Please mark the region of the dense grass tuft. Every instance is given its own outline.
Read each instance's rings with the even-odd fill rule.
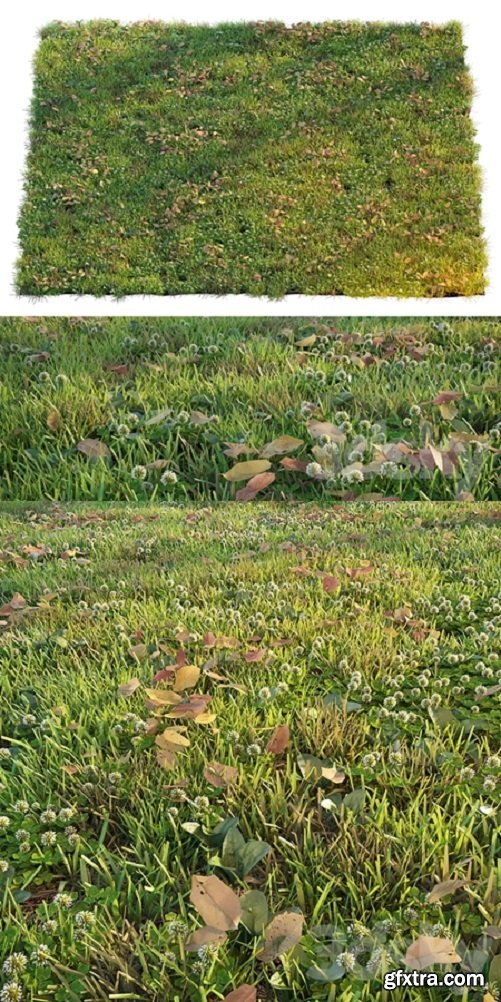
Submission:
[[[216,1002],[245,981],[259,987],[258,999],[271,1002],[381,1000],[381,967],[400,967],[403,952],[422,933],[450,938],[463,961],[487,974],[496,940],[483,931],[499,922],[496,886],[496,783],[500,754],[498,534],[495,505],[406,504],[331,508],[256,503],[252,509],[231,505],[170,511],[154,506],[14,506],[0,514],[0,813],[0,962],[19,952],[29,958],[19,977],[27,998],[39,1002],[120,998],[154,1002]],[[191,875],[214,873],[240,896],[252,889],[271,916],[292,909],[304,918],[300,948],[266,964],[258,958],[262,937],[241,923],[214,951],[186,952],[186,941],[201,921],[189,899]],[[151,709],[145,709],[145,687],[162,694],[183,662],[203,669],[195,691],[211,697],[212,724],[182,719],[188,743],[171,770],[156,762]],[[238,819],[241,841],[264,843],[245,876],[215,827],[226,818]],[[235,770],[230,787],[218,789],[204,775],[212,760]],[[265,749],[278,724],[289,726],[289,739],[276,755]],[[450,878],[467,881],[433,903],[428,898],[433,886]],[[418,1002],[422,993],[393,992],[396,1002]],[[425,996],[434,1002],[453,1002],[442,988]],[[117,688],[136,676],[138,689],[121,696]]]
[[[244,482],[227,480],[236,463],[258,460],[264,449],[272,481],[262,486],[262,497],[299,499],[397,496],[404,500],[472,498],[491,501],[499,497],[499,323],[495,320],[391,320],[147,319],[0,321],[0,355],[3,377],[0,392],[0,498],[34,500],[224,500],[238,497]],[[269,450],[264,447],[284,436],[288,439]]]
[[[37,296],[64,293],[116,294],[245,293],[278,297],[291,293],[366,296],[461,296],[483,293],[485,257],[480,218],[480,182],[470,110],[472,83],[465,67],[461,29],[457,22],[443,25],[337,22],[318,24],[242,23],[199,26],[153,22],[125,25],[110,21],[51,25],[44,31],[36,59],[25,199],[20,219],[21,259],[17,278],[20,293]]]

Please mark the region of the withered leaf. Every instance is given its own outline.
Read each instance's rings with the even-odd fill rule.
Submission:
[[[331,593],[337,590],[340,586],[339,580],[335,577],[326,573],[322,578],[322,582],[324,590],[328,593]]]
[[[102,458],[110,456],[110,451],[107,445],[97,439],[92,439],[88,438],[80,441],[76,446],[77,450],[84,454],[89,458],[94,459]]]
[[[210,761],[204,769],[204,777],[210,784],[218,788],[224,789],[234,783],[238,775],[238,768],[223,764],[216,761]]]
[[[315,438],[319,438],[325,436],[329,437],[333,441],[340,443],[345,442],[345,435],[343,431],[331,422],[312,419],[308,421],[306,427],[310,434]]]
[[[60,426],[60,415],[56,410],[52,410],[48,413],[46,421],[48,428],[52,431],[56,431]]]
[[[251,478],[245,486],[237,491],[235,496],[237,501],[251,501],[257,494],[259,492],[265,489],[275,481],[275,474],[270,471],[258,474]]]
[[[275,916],[266,928],[264,946],[257,956],[264,963],[271,961],[288,952],[301,941],[304,919],[302,914],[295,912],[284,912]]]
[[[238,988],[230,992],[224,999],[224,1002],[256,1002],[257,998],[257,988],[248,984],[243,984]]]
[[[409,946],[405,955],[404,961],[407,966],[415,970],[423,970],[435,964],[449,964],[459,962],[461,959],[456,951],[453,943],[448,938],[436,937],[430,936],[423,934]]]
[[[176,671],[174,683],[174,689],[177,693],[193,687],[197,684],[200,676],[200,668],[193,665],[184,665]]]
[[[208,926],[204,926],[194,931],[189,937],[186,944],[188,951],[197,951],[204,946],[218,946],[223,944],[227,940],[227,935],[225,931]]]
[[[266,746],[266,751],[272,754],[277,755],[281,754],[285,749],[289,742],[290,738],[290,730],[288,724],[281,724],[276,727],[271,736]]]
[[[217,877],[213,875],[209,876],[193,875],[190,896],[190,900],[208,926],[223,931],[233,930],[237,928],[241,917],[241,907],[239,898],[232,889]]]
[[[261,451],[262,458],[267,459],[273,458],[274,456],[287,454],[295,450],[304,444],[303,439],[299,439],[288,435],[283,435],[266,444]]]
[[[472,882],[466,879],[449,879],[436,884],[428,895],[428,899],[429,903],[433,903],[439,901],[444,897],[450,894],[454,894],[458,890],[466,886]]]
[[[125,683],[119,685],[117,691],[118,695],[124,697],[129,697],[141,686],[141,682],[136,676]]]
[[[211,417],[200,411],[196,410],[190,413],[190,418],[191,424],[196,426],[203,425],[211,422]]]
[[[236,463],[230,470],[223,474],[223,477],[230,482],[236,482],[250,479],[258,474],[262,473],[270,469],[271,464],[266,460],[250,460],[248,461]]]

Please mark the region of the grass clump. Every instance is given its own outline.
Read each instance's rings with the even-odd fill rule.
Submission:
[[[216,1002],[246,982],[265,1001],[380,999],[383,969],[401,967],[404,953],[421,934],[449,939],[460,957],[461,970],[479,970],[492,979],[499,909],[495,878],[500,714],[498,508],[487,504],[346,505],[339,509],[258,503],[251,509],[230,505],[169,510],[156,506],[12,506],[0,515],[0,894],[0,956],[5,984],[17,983],[23,998],[44,1002],[116,998]],[[196,891],[193,878],[210,888],[220,906],[215,930]],[[279,915],[288,928],[288,946],[270,943],[270,925]],[[454,998],[440,988],[426,997],[442,1002]],[[400,1002],[422,998],[406,991],[393,996]]]
[[[147,22],[135,24],[101,21],[52,25],[44,31],[36,59],[25,199],[20,218],[19,292],[34,296],[65,293],[123,294],[242,293],[280,297],[288,293],[364,296],[459,296],[483,293],[485,257],[480,219],[480,187],[470,110],[472,85],[466,66],[460,25],[335,22],[318,24],[242,23],[201,26]]]
[[[268,498],[335,499],[396,497],[404,500],[499,499],[499,323],[494,320],[384,320],[136,319],[0,321],[0,352],[3,380],[0,392],[1,499],[108,500],[251,500],[258,491]]]

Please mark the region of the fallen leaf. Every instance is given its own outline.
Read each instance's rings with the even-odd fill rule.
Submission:
[[[128,364],[124,363],[113,363],[105,366],[106,370],[111,372],[118,376],[129,376],[130,370]]]
[[[280,465],[285,469],[291,471],[301,472],[305,473],[308,465],[309,465],[307,461],[299,460],[293,457],[286,457],[280,461]]]
[[[200,676],[200,668],[192,665],[184,665],[176,671],[174,683],[174,690],[177,692],[181,692],[196,685]]]
[[[439,406],[450,402],[459,400],[462,395],[460,392],[454,391],[441,391],[432,401],[435,405]]]
[[[266,751],[272,754],[277,755],[281,754],[285,749],[289,742],[290,738],[290,730],[287,724],[281,724],[276,727],[271,736],[266,746]]]
[[[228,447],[223,452],[226,456],[232,459],[238,459],[240,455],[247,454],[245,455],[256,454],[258,450],[256,448],[249,446],[245,443],[237,443],[225,442],[224,444]]]
[[[209,876],[193,875],[191,885],[190,900],[208,926],[222,931],[235,930],[238,926],[241,915],[241,907],[239,898],[232,889],[217,877],[213,875]]]
[[[119,685],[117,691],[118,695],[124,697],[129,697],[141,686],[141,682],[136,676],[125,683]]]
[[[270,471],[261,473],[251,478],[245,486],[236,492],[236,501],[248,501],[253,500],[257,493],[263,490],[274,482],[276,478],[274,473]]]
[[[257,988],[248,984],[243,984],[224,998],[223,1002],[256,1002],[257,998]]]
[[[190,742],[179,729],[171,727],[166,729],[155,737],[155,743],[157,758],[157,762],[162,766],[166,768],[174,768],[177,761],[177,753],[184,748],[189,747]]]
[[[167,407],[162,410],[156,413],[145,422],[145,427],[153,426],[162,422],[166,419],[171,415],[171,407]]]
[[[260,455],[265,459],[273,458],[274,456],[281,455],[291,452],[298,448],[304,444],[304,440],[296,438],[292,436],[283,435],[266,444],[261,451]]]
[[[322,579],[323,588],[329,594],[335,591],[340,587],[340,583],[338,579],[331,575],[325,574]]]
[[[461,958],[457,953],[453,944],[449,939],[430,936],[423,934],[409,946],[405,955],[404,961],[407,966],[415,970],[423,970],[436,964],[450,964],[460,962]]]
[[[204,769],[204,778],[215,787],[223,789],[233,784],[238,776],[238,768],[223,764],[216,761],[210,761]]]
[[[47,416],[46,422],[48,427],[51,431],[56,431],[60,426],[60,416],[56,410],[51,410]]]
[[[79,442],[76,447],[78,451],[84,454],[89,458],[93,459],[102,458],[110,456],[110,451],[106,444],[96,439],[84,439]]]
[[[129,656],[138,662],[146,658],[148,654],[148,650],[147,646],[143,643],[139,643],[129,648],[128,653]]]
[[[466,879],[450,879],[436,884],[428,895],[428,902],[433,903],[438,901],[449,894],[453,894],[458,890],[466,886],[472,882]]]
[[[211,422],[211,417],[207,415],[200,411],[195,410],[190,413],[190,420],[191,424],[196,426],[203,425]]]
[[[19,593],[15,593],[7,604],[0,607],[0,616],[8,617],[14,612],[22,610],[27,607],[27,603],[23,596]]]
[[[221,946],[226,940],[228,935],[224,931],[208,926],[204,926],[194,931],[189,937],[186,943],[187,951],[197,951],[204,946]]]
[[[265,657],[267,652],[266,649],[253,649],[244,653],[243,657],[245,661],[249,663],[262,661],[261,660]]]
[[[306,426],[309,433],[315,438],[319,438],[326,436],[332,441],[340,443],[344,443],[345,439],[345,435],[343,431],[332,423],[313,419],[313,420],[308,421]]]
[[[222,476],[230,482],[236,482],[250,479],[258,474],[262,473],[270,469],[271,464],[266,460],[252,460],[244,462],[237,463]]]
[[[295,912],[284,912],[275,916],[267,927],[265,933],[264,946],[257,956],[264,963],[274,960],[288,952],[301,941],[304,919],[302,914]]]

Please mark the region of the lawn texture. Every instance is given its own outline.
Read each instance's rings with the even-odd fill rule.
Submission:
[[[210,318],[12,319],[0,320],[0,498],[6,500],[161,500],[173,502],[241,499],[255,485],[262,499],[339,499],[395,497],[405,500],[500,499],[500,323],[496,320],[360,319],[238,319]]]
[[[468,296],[484,292],[485,255],[480,218],[480,178],[470,110],[472,91],[459,24],[305,23],[287,27],[279,23],[242,23],[201,26],[147,22],[125,25],[110,20],[75,24],[52,23],[43,32],[35,63],[30,144],[20,225],[19,292],[34,296],[68,293],[113,294],[245,293],[278,297],[291,293],[363,296]]]
[[[500,714],[499,507],[492,504],[292,505],[258,503],[252,508],[228,504],[211,507],[5,505],[0,512],[0,960],[5,984],[17,979],[25,998],[61,1002],[119,997],[151,1002],[216,1002],[247,982],[265,1002],[382,1000],[381,969],[401,967],[403,954],[421,935],[449,939],[459,957],[457,970],[479,970],[495,981],[499,909],[496,879]],[[205,919],[190,896],[192,876],[216,876],[241,915],[208,934],[209,949],[190,939]],[[272,918],[285,911],[294,935],[261,954]],[[184,739],[170,759],[159,736],[165,732]],[[421,989],[391,992],[397,1002],[419,1002]],[[442,988],[425,993],[432,1002],[450,1002],[455,996]]]

